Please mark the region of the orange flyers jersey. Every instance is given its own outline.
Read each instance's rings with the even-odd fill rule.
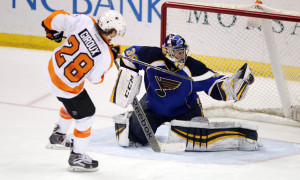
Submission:
[[[49,30],[63,31],[68,33],[67,39],[58,47],[54,51],[48,65],[46,72],[46,78],[50,84],[50,88],[53,94],[59,97],[67,98],[71,98],[80,93],[83,89],[84,82],[86,79],[95,84],[101,83],[103,81],[104,75],[112,66],[113,62],[113,55],[109,47],[109,42],[99,34],[94,25],[97,22],[89,16],[85,15],[71,15],[64,11],[55,11],[44,20],[44,24]]]

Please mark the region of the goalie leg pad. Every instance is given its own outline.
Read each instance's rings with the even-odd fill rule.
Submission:
[[[194,117],[190,120],[193,122],[206,123],[208,123],[209,122],[207,117],[197,116],[199,117]]]
[[[130,111],[126,112],[126,113],[114,116],[113,119],[115,123],[115,127],[116,139],[120,146],[128,146],[130,145],[129,136],[129,119],[131,116],[133,111],[129,112]]]
[[[125,68],[120,68],[118,76],[110,99],[110,102],[114,103],[120,106],[125,108],[130,104],[131,104],[135,96],[139,93],[142,79],[142,76],[135,72],[127,69]]]
[[[214,151],[237,150],[246,150],[244,151],[258,150],[262,146],[260,142],[257,141],[257,127],[249,124],[236,122],[222,122],[202,123],[189,121],[185,121],[173,120],[171,123],[171,128],[169,132],[168,139],[168,143],[186,143],[186,151]]]

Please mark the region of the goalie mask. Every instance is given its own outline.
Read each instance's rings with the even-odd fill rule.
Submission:
[[[162,48],[163,53],[167,59],[168,58],[171,62],[173,62],[176,67],[181,70],[184,68],[187,57],[188,51],[189,51],[188,46],[185,41],[182,37],[178,35],[171,34],[166,37],[163,45]]]
[[[112,10],[108,10],[99,17],[97,21],[100,28],[105,31],[107,32],[113,29],[115,29],[117,33],[118,36],[124,36],[126,29],[126,23],[124,18],[118,11]]]

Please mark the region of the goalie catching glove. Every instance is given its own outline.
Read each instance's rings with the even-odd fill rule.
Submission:
[[[44,23],[44,20],[42,23],[42,27],[44,27],[46,33],[46,37],[51,40],[56,41],[54,42],[60,43],[62,40],[64,31],[63,33],[63,31],[59,32],[54,30],[51,30],[46,27]]]
[[[139,94],[142,78],[138,73],[125,68],[120,68],[117,80],[112,93],[110,100],[110,102],[114,103],[120,106],[125,108],[130,104],[132,103],[135,96]]]
[[[245,96],[248,90],[250,84],[251,85],[254,81],[254,77],[252,71],[249,67],[247,63],[245,63],[237,72],[230,77],[228,78],[223,78],[221,79],[217,82],[216,83],[212,89],[216,87],[217,87],[218,90],[223,101],[229,100],[233,100],[237,101],[242,100]]]

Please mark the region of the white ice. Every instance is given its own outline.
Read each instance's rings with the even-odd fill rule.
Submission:
[[[154,153],[149,147],[143,148],[120,148],[114,140],[112,116],[125,111],[125,110],[113,104],[108,101],[115,79],[117,71],[114,67],[107,73],[103,83],[99,85],[86,84],[86,89],[94,102],[97,109],[95,122],[93,126],[90,146],[87,153],[100,163],[99,171],[91,173],[73,173],[67,171],[69,151],[52,150],[44,149],[56,121],[61,104],[56,98],[49,93],[48,88],[43,76],[43,72],[52,52],[16,48],[0,47],[0,81],[1,85],[0,102],[0,180],[17,180],[21,179],[28,180],[65,180],[70,179],[74,180],[91,179],[115,180],[120,179],[137,180],[166,180],[171,179],[198,180],[213,180],[217,179],[226,180],[254,180],[300,180],[300,174],[300,128],[288,126],[277,125],[259,122],[252,122],[259,126],[258,135],[266,145],[261,152],[235,152],[185,153],[170,154]],[[215,121],[229,120],[242,121],[237,119],[219,118],[210,120]]]

